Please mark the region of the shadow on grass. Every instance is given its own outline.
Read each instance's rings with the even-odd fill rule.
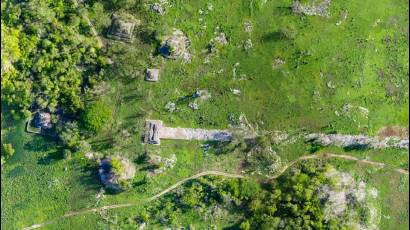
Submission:
[[[367,144],[352,144],[354,145],[350,145],[343,148],[343,150],[347,152],[356,151],[362,151],[367,150],[371,147]]]
[[[47,151],[53,148],[55,148],[56,145],[55,138],[44,136],[37,136],[32,139],[32,140],[25,143],[23,148],[28,151],[32,151],[36,152],[41,151]]]
[[[102,187],[102,186],[98,172],[98,165],[95,163],[87,163],[87,164],[78,168],[81,172],[81,176],[79,177],[79,181],[81,185],[82,185],[89,191],[93,191],[98,192]]]
[[[63,157],[62,149],[57,149],[54,151],[50,152],[46,155],[39,158],[37,162],[38,164],[43,165],[48,165],[60,160],[64,158]]]
[[[104,139],[92,142],[91,144],[93,149],[95,149],[97,151],[101,151],[113,148],[113,142],[111,138],[107,138],[105,139]]]

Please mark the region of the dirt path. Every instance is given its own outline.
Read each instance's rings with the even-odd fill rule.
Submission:
[[[135,206],[143,203],[152,201],[166,194],[190,180],[196,179],[203,176],[212,175],[228,177],[233,178],[245,178],[244,175],[237,174],[233,174],[217,171],[204,171],[179,181],[173,185],[164,190],[157,194],[143,201],[135,203],[128,203],[112,205],[105,206],[97,208],[94,208],[71,212],[69,212],[60,217],[53,220],[49,221],[39,224],[35,224],[29,227],[24,228],[21,230],[30,230],[39,228],[56,222],[61,219],[79,215],[113,209]],[[370,165],[376,167],[382,168],[388,166],[384,163],[360,159],[356,157],[348,155],[328,153],[322,153],[324,154],[302,156],[297,159],[292,161],[283,167],[276,175],[269,178],[271,180],[275,179],[282,175],[289,168],[300,161],[314,159],[321,159],[338,158]],[[394,171],[401,174],[409,175],[409,171],[403,169],[395,168]]]
[[[303,156],[297,159],[292,161],[286,165],[275,175],[269,178],[271,179],[275,179],[282,175],[288,168],[299,162],[304,160],[315,159],[320,159],[337,158],[352,161],[356,161],[360,163],[371,165],[373,166],[382,168],[387,166],[389,166],[384,163],[378,162],[362,159],[349,155],[339,154],[327,153],[323,153],[323,154]],[[409,175],[409,172],[406,170],[397,168],[393,170],[401,174]]]
[[[35,224],[29,227],[24,228],[21,230],[28,230],[37,229],[42,227],[56,222],[61,219],[79,215],[107,210],[135,206],[140,204],[144,202],[144,201],[134,203],[129,203],[113,205],[105,206],[97,208],[94,208],[77,211],[69,212],[60,217],[53,220],[49,221],[39,224]],[[234,178],[244,178],[243,175],[224,173],[226,172],[212,171],[204,171],[179,181],[173,185],[164,190],[157,194],[145,200],[146,203],[159,198],[160,197],[176,188],[188,181],[201,177],[209,175],[213,175]]]

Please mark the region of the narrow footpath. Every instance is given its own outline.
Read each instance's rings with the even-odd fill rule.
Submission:
[[[74,216],[98,212],[106,210],[124,208],[143,204],[144,203],[153,201],[170,192],[176,188],[182,185],[188,181],[201,177],[210,175],[221,176],[231,178],[245,178],[246,176],[239,174],[233,174],[217,171],[205,171],[196,174],[187,178],[181,180],[169,187],[155,195],[145,200],[140,201],[135,203],[129,203],[110,205],[101,207],[69,212],[58,218],[42,223],[23,228],[22,230],[28,230],[37,229],[42,227],[46,225],[52,224],[62,219]],[[301,161],[315,159],[324,159],[337,158],[369,165],[375,167],[383,168],[388,166],[387,164],[379,162],[360,159],[356,157],[348,155],[341,154],[327,153],[323,153],[323,154],[303,156],[287,164],[275,175],[269,178],[271,180],[275,179],[279,177],[284,173],[291,167],[297,163]],[[400,174],[409,175],[409,171],[403,169],[397,168],[393,168],[394,171]]]

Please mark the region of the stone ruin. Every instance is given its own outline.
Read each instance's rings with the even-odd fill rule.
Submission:
[[[311,0],[309,4],[303,4],[299,1],[295,1],[292,6],[292,9],[293,13],[300,14],[304,14],[310,16],[317,16],[328,17],[329,15],[329,9],[331,2],[331,0]]]
[[[51,118],[51,114],[47,112],[44,112],[40,111],[36,113],[34,117],[34,126],[37,128],[45,129],[49,129],[52,128]]]
[[[136,25],[139,25],[139,21],[134,19],[132,15],[124,13],[120,13],[122,14],[114,14],[112,18],[112,23],[107,35],[107,37],[112,39],[125,41],[127,42],[131,42],[133,38],[133,32]]]
[[[161,129],[162,125],[162,121],[156,120],[147,120],[146,123],[146,132],[144,140],[144,142],[149,144],[160,145],[159,130]]]
[[[99,170],[98,170],[101,181],[106,188],[109,189],[116,191],[118,191],[121,189],[120,188],[118,184],[118,177],[114,172],[112,169],[111,158],[103,158],[100,163]]]
[[[118,175],[114,172],[112,165],[112,158],[110,157],[104,157],[100,162],[99,169],[98,171],[101,181],[107,190],[108,189],[117,192],[121,191],[122,189],[119,184],[119,181],[128,180],[132,179],[135,175],[136,170],[132,163],[128,159],[124,158],[120,158],[120,162],[123,168],[122,172]]]
[[[160,145],[160,139],[188,140],[194,140],[211,141],[211,140],[224,142],[232,140],[232,133],[227,130],[203,129],[187,128],[171,127],[167,127],[163,125],[162,121],[158,120],[146,120],[146,132],[144,135],[144,142],[149,144]]]
[[[154,82],[158,81],[159,77],[159,69],[147,69],[146,71],[145,80],[149,81]]]
[[[171,59],[181,59],[185,62],[190,62],[192,58],[192,56],[188,49],[190,48],[191,42],[183,32],[177,29],[174,29],[172,34],[169,36],[167,36],[161,44],[161,46],[159,49],[160,54],[165,57]]]

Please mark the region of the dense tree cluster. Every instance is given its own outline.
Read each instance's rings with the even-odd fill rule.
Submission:
[[[178,216],[191,210],[197,210],[201,216],[206,216],[207,211],[219,207],[240,216],[238,221],[231,229],[254,229],[344,229],[345,220],[341,219],[325,220],[324,205],[317,194],[318,189],[325,184],[332,184],[333,182],[325,176],[326,166],[319,166],[306,163],[282,176],[274,181],[260,183],[252,179],[230,179],[226,180],[216,177],[200,178],[187,184],[184,188],[172,194],[168,195],[139,215],[137,219],[141,222],[157,221],[159,223],[174,226],[180,225]]]
[[[102,69],[105,65],[106,61],[92,34],[89,26],[72,1],[58,0],[41,0],[19,1],[6,0],[1,2],[1,56],[2,60],[1,67],[1,80],[2,100],[27,116],[31,105],[35,103],[42,108],[47,108],[53,111],[60,106],[67,112],[74,112],[83,107],[82,94],[86,89],[102,79]]]

